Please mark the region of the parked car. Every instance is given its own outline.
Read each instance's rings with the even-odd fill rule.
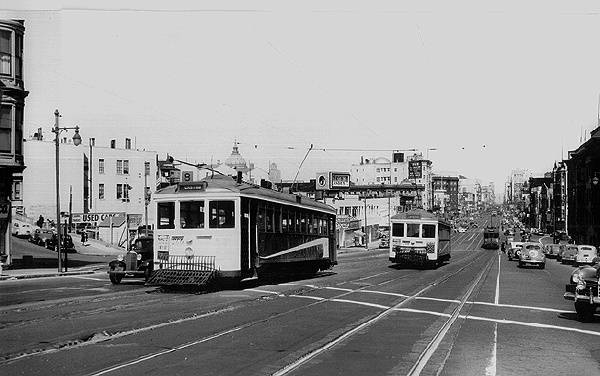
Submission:
[[[574,301],[575,310],[577,314],[577,318],[581,321],[588,321],[592,319],[595,312],[600,305],[600,298],[598,290],[599,280],[600,258],[596,258],[593,262],[593,266],[585,266],[577,268],[571,275],[568,282],[565,287],[566,292],[564,294],[565,299]]]
[[[30,241],[35,244],[39,245],[44,246],[46,245],[46,241],[51,239],[54,233],[52,230],[48,229],[44,229],[36,228],[30,237]]]
[[[147,282],[153,272],[153,238],[148,236],[143,236],[137,238],[133,243],[129,251],[122,255],[119,255],[116,260],[109,261],[109,270],[108,272],[111,283],[115,284],[119,284],[123,278],[143,278]]]
[[[74,244],[70,235],[66,234],[67,235],[61,235],[61,249],[65,252],[75,252]],[[46,248],[53,250],[56,250],[57,234],[53,232],[51,237],[50,238],[46,240],[45,244]]]
[[[557,258],[560,250],[560,245],[556,244],[548,244],[544,246],[544,252],[547,258]]]
[[[20,221],[13,221],[12,224],[12,235],[19,237],[29,237],[31,234],[32,229],[30,228],[32,227],[29,223]]]
[[[514,242],[510,242],[510,246],[507,251],[507,256],[509,261],[511,261],[515,259],[518,259],[521,252],[522,246],[523,248],[523,243],[521,242],[516,242],[512,241]]]
[[[565,264],[569,263],[574,264],[576,260],[576,258],[578,251],[578,245],[568,244],[567,245],[563,245],[563,249],[560,255],[561,255],[561,263]]]
[[[579,245],[577,247],[578,251],[576,255],[575,266],[586,265],[592,265],[595,259],[598,255],[598,251],[597,251],[596,247],[589,245]]]
[[[458,228],[458,232],[460,233],[464,233],[468,230],[466,228],[461,226],[461,227]]]
[[[518,267],[523,267],[527,265],[533,265],[538,267],[541,269],[545,269],[545,263],[546,259],[543,250],[543,245],[538,242],[529,242],[524,244],[523,245],[519,257]]]

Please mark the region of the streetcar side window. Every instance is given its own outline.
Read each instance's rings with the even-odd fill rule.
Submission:
[[[235,228],[235,205],[234,201],[209,201],[209,214],[210,212],[209,224],[210,228]]]
[[[273,211],[272,207],[268,206],[267,206],[265,211],[266,215],[265,214],[266,220],[266,229],[265,227],[266,232],[273,232]]]
[[[283,208],[282,209],[282,232],[287,233],[288,231],[288,209],[289,208],[285,207]]]
[[[307,217],[306,212],[302,211],[300,213],[301,218],[300,221],[300,232],[303,233],[307,233]]]
[[[174,229],[175,215],[175,202],[158,202],[157,205],[158,229]]]
[[[436,225],[432,224],[423,224],[422,227],[422,237],[425,238],[435,238],[436,236]]]
[[[281,218],[281,207],[278,205],[277,204],[274,208],[274,232],[279,233],[281,232],[281,223],[282,225]]]
[[[193,228],[195,229],[200,228],[204,228],[204,201],[180,201],[180,228],[185,229]]]
[[[419,229],[420,225],[418,224],[408,223],[406,227],[407,227],[406,232],[406,237],[414,237],[418,238],[419,236]]]
[[[404,223],[393,223],[392,226],[392,236],[397,237],[404,237]]]
[[[261,203],[260,202],[258,207],[257,214],[257,228],[259,232],[264,232],[265,230],[265,208],[263,204]]]

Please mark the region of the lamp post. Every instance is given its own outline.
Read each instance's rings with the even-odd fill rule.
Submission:
[[[59,138],[61,132],[71,129],[75,129],[75,133],[73,137],[73,144],[77,146],[81,144],[81,137],[79,134],[79,126],[71,127],[59,127],[59,119],[61,115],[57,109],[54,113],[55,117],[55,125],[52,130],[55,135],[55,165],[56,201],[56,217],[57,245],[56,243],[58,259],[58,273],[62,272],[61,235],[60,201],[59,165],[59,147],[60,143]]]

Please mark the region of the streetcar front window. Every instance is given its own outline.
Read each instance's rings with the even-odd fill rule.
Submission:
[[[209,222],[209,228],[235,228],[235,205],[234,201],[209,201],[209,211],[210,215]]]
[[[436,236],[436,225],[430,224],[423,224],[422,227],[422,237],[425,238],[435,238]]]
[[[181,201],[180,204],[180,226],[182,229],[195,228],[204,228],[204,201]]]
[[[406,237],[413,237],[418,238],[419,236],[419,229],[420,225],[418,224],[409,224],[411,223],[407,224],[406,235]]]
[[[158,222],[158,229],[174,229],[175,209],[175,202],[157,202]]]
[[[393,223],[392,226],[392,236],[397,237],[403,237],[404,235],[404,223]]]

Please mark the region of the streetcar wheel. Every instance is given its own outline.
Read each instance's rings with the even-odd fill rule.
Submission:
[[[520,268],[521,268],[525,265],[520,261],[519,261],[518,266]]]
[[[541,269],[545,269],[545,263],[543,263],[539,265],[540,270]]]

